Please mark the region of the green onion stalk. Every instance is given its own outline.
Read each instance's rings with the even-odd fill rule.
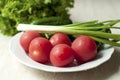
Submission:
[[[116,24],[120,22],[120,20],[111,20],[100,22],[97,20],[92,21],[87,22],[75,23],[66,25],[58,26],[40,25],[36,25],[24,24],[19,24],[17,28],[18,31],[22,31],[33,30],[39,31],[41,33],[52,33],[61,32],[72,35],[85,35],[89,36],[96,41],[104,44],[108,44],[112,46],[116,46],[120,47],[120,42],[119,44],[120,38],[120,34],[113,34],[111,31],[111,29],[120,29],[120,27],[119,26],[115,26]]]

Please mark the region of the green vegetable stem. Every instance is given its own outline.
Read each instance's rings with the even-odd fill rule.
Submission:
[[[120,27],[114,26],[116,24],[119,22],[120,22],[120,20],[111,20],[107,21],[99,22],[97,20],[95,21],[86,22],[80,23],[75,23],[67,25],[57,26],[53,26],[39,25],[35,25],[23,24],[19,24],[17,28],[19,31],[34,30],[39,31],[41,33],[50,33],[61,32],[72,35],[87,35],[89,36],[98,42],[111,45],[112,46],[116,46],[120,47],[120,42],[119,44],[120,38],[120,34],[115,34],[111,33],[110,29],[114,28],[115,29],[120,29]]]

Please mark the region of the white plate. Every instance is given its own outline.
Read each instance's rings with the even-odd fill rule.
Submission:
[[[33,68],[45,71],[52,72],[69,72],[82,71],[94,68],[100,65],[110,59],[111,56],[114,51],[114,48],[112,47],[108,47],[110,46],[105,47],[104,49],[99,52],[96,59],[90,62],[84,63],[84,64],[72,67],[57,67],[49,65],[41,64],[32,60],[25,52],[19,43],[19,39],[22,33],[22,32],[17,34],[11,39],[9,47],[12,53],[17,59],[19,61],[23,64],[32,68]]]

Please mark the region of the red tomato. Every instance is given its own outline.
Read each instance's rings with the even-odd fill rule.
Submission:
[[[50,41],[52,44],[54,46],[58,44],[64,44],[71,45],[71,42],[69,38],[66,34],[62,33],[57,33],[53,35],[50,39]]]
[[[77,38],[73,41],[72,45],[72,49],[76,52],[75,55],[76,58],[79,63],[83,63],[91,60],[95,58],[97,51],[97,49],[96,44],[94,40],[88,36],[81,36]]]
[[[36,31],[27,31],[23,33],[20,38],[20,43],[24,50],[27,52],[29,51],[29,45],[31,41],[35,38],[40,36],[38,32]]]
[[[74,55],[74,50],[73,52],[72,48],[65,44],[59,44],[55,46],[54,46],[51,51],[50,54],[50,60],[52,64],[52,65],[60,67],[66,66],[73,62],[74,58],[73,53]]]
[[[45,39],[47,38],[38,37],[34,39],[33,39],[30,44],[29,49],[29,56],[34,60],[40,63],[45,63],[49,61],[49,55],[52,48],[52,44],[48,41],[50,40]]]

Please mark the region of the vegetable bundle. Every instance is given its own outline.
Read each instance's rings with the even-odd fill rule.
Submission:
[[[39,19],[45,18],[48,17],[55,16],[59,17],[58,16],[69,20],[69,14],[67,14],[68,10],[68,8],[72,7],[74,2],[74,0],[0,0],[0,32],[6,35],[10,35],[11,36],[19,32],[17,31],[16,26],[20,23],[25,23],[30,24],[35,21]]]
[[[72,36],[77,35],[87,35],[94,39],[96,41],[101,43],[108,44],[112,46],[116,46],[120,47],[120,42],[119,44],[120,38],[120,34],[115,34],[111,33],[111,30],[109,29],[120,29],[120,27],[115,26],[115,23],[116,25],[119,21],[120,23],[120,20],[112,20],[100,22],[96,20],[94,21],[80,23],[76,23],[67,25],[57,26],[53,26],[37,25],[21,24],[18,25],[17,29],[20,30],[24,31],[29,30],[36,30],[42,33],[50,33],[61,32],[72,35]]]

